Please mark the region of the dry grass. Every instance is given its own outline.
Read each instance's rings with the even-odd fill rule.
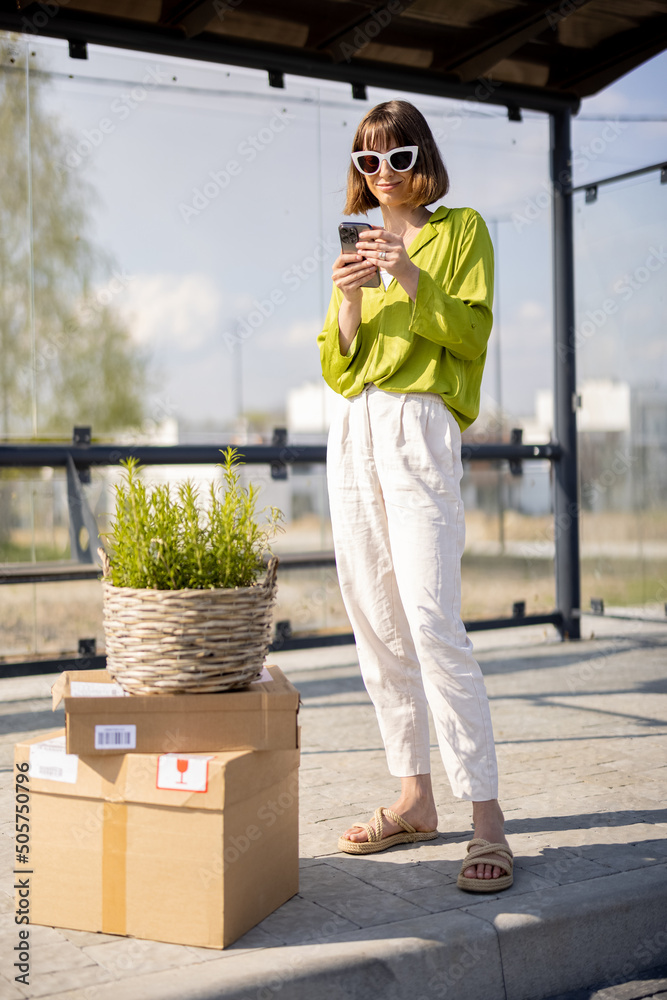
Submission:
[[[97,638],[99,648],[103,647],[101,586],[95,580],[53,584],[3,585],[1,589],[3,627],[0,642],[0,656],[22,657],[40,654],[70,655],[76,650],[78,638]],[[667,514],[654,512],[639,518],[611,513],[595,515],[583,514],[583,543],[603,546],[600,555],[582,560],[582,607],[589,607],[591,597],[602,597],[608,605],[639,606],[656,605],[659,612],[667,597],[667,559],[624,558],[605,554],[606,543],[633,542],[651,537],[662,543],[667,536]],[[475,510],[467,514],[468,553],[464,556],[462,572],[462,616],[468,620],[510,616],[513,602],[525,600],[527,614],[553,610],[555,603],[554,568],[552,558],[475,554],[475,544],[498,541],[498,520]],[[275,620],[290,620],[294,631],[349,630],[333,567],[319,570],[280,570]],[[332,548],[329,526],[312,515],[289,526],[276,549],[283,552]],[[551,517],[526,517],[511,511],[505,515],[505,539],[509,542],[542,542],[554,537]]]

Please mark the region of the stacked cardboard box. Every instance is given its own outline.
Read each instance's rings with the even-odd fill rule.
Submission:
[[[104,670],[63,674],[54,686],[54,706],[65,700],[66,729],[24,741],[16,746],[16,763],[29,762],[31,810],[31,922],[217,948],[230,944],[298,891],[298,693],[277,667],[271,667],[246,690],[215,695],[111,696],[119,693]]]

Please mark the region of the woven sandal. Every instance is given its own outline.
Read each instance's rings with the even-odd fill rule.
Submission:
[[[497,843],[493,844],[483,839],[477,838],[470,841],[467,846],[467,855],[462,864],[461,870],[457,880],[457,886],[461,889],[473,892],[496,892],[510,887],[513,882],[513,853],[507,845]],[[463,875],[465,870],[480,863],[489,864],[504,869],[507,873],[496,878],[468,878]],[[500,855],[495,860],[491,855]]]
[[[438,835],[438,830],[422,832],[417,831],[397,813],[387,807],[380,807],[374,813],[373,822],[356,824],[358,828],[365,830],[368,838],[367,842],[353,842],[342,836],[338,839],[338,850],[350,854],[369,854],[379,852],[398,844],[411,843],[435,839]],[[403,831],[383,838],[383,816],[387,817],[401,827]]]

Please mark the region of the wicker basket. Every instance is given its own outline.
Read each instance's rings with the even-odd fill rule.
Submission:
[[[103,604],[107,667],[112,677],[130,694],[190,693],[212,693],[247,686],[261,674],[271,636],[272,610],[276,595],[277,557],[269,561],[265,580],[246,588],[170,590],[119,588],[103,581]]]

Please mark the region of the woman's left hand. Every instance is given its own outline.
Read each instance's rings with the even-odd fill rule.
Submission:
[[[376,263],[379,267],[383,268],[403,286],[411,298],[415,298],[419,273],[419,269],[410,259],[401,237],[382,228],[376,228],[364,231],[362,238],[356,245],[358,252],[367,259]]]

